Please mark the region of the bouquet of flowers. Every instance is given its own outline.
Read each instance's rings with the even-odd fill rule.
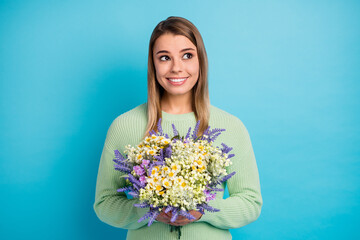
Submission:
[[[224,129],[216,128],[210,131],[210,126],[205,130],[203,136],[197,136],[200,121],[198,121],[191,136],[190,137],[191,127],[185,137],[180,136],[174,124],[172,124],[174,136],[170,139],[168,134],[164,133],[161,126],[161,117],[157,123],[158,131],[157,133],[153,130],[149,132],[150,136],[146,137],[140,144],[135,147],[129,145],[125,146],[125,157],[117,150],[114,151],[115,155],[115,169],[125,173],[122,177],[126,179],[127,186],[116,191],[121,192],[126,192],[130,195],[140,200],[140,204],[134,204],[135,207],[144,208],[150,207],[150,210],[142,217],[137,221],[140,222],[150,217],[148,224],[149,227],[164,208],[165,213],[171,211],[172,215],[171,222],[175,222],[179,215],[184,216],[190,220],[196,219],[188,211],[196,209],[204,215],[204,210],[215,212],[219,210],[208,205],[209,201],[214,200],[216,196],[216,191],[224,191],[220,188],[216,188],[217,185],[223,183],[235,174],[235,172],[227,174],[225,168],[233,163],[229,160],[235,154],[227,154],[233,149],[222,142],[223,148],[214,147],[212,144]]]

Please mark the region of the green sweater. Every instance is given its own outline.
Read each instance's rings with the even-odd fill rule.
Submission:
[[[220,187],[225,188],[227,183],[229,198],[223,199],[224,192],[218,192],[215,200],[210,201],[208,205],[221,210],[217,212],[209,212],[205,210],[205,214],[197,221],[184,225],[181,229],[181,240],[188,240],[218,240],[232,239],[229,229],[242,227],[256,220],[261,213],[262,201],[257,164],[248,132],[246,128],[240,119],[210,104],[210,114],[209,125],[211,129],[218,128],[226,128],[212,144],[221,148],[221,142],[233,148],[229,153],[236,154],[230,160],[234,163],[227,168],[228,174],[236,170],[236,174]],[[98,218],[109,225],[119,228],[128,229],[127,240],[162,240],[177,239],[177,231],[170,232],[170,226],[161,222],[155,221],[149,228],[147,225],[149,218],[139,223],[137,221],[150,209],[133,207],[133,203],[139,203],[139,199],[128,199],[125,193],[116,190],[125,186],[125,179],[120,177],[123,173],[114,168],[114,150],[118,149],[122,154],[128,144],[133,146],[139,144],[144,133],[147,123],[147,103],[144,103],[120,115],[112,122],[108,130],[101,157],[98,172],[95,199],[93,207]],[[172,122],[176,127],[181,136],[186,136],[189,127],[195,128],[196,122],[194,112],[182,114],[170,114],[162,111],[162,130],[171,137],[173,136]]]

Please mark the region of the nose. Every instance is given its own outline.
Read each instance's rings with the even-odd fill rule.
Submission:
[[[175,59],[172,61],[172,65],[171,72],[175,73],[176,72],[181,72],[182,70],[182,64],[181,60]]]

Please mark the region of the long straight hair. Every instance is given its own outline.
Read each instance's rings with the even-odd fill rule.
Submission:
[[[199,63],[199,77],[197,82],[192,89],[192,107],[197,121],[200,120],[198,136],[202,135],[204,131],[208,128],[210,113],[210,105],[208,85],[208,60],[203,40],[197,28],[187,19],[180,17],[170,16],[165,20],[161,21],[155,28],[152,33],[149,44],[148,63],[148,72],[147,76],[148,82],[148,100],[147,105],[148,121],[145,133],[143,137],[149,136],[149,132],[153,130],[156,132],[158,131],[157,126],[158,121],[162,116],[161,99],[165,91],[161,85],[156,81],[156,72],[153,57],[153,48],[156,40],[162,35],[168,33],[185,36],[196,46]]]

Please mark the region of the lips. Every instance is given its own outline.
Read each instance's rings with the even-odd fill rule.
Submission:
[[[178,86],[184,84],[188,78],[189,77],[178,77],[176,78],[166,78],[170,84],[171,83],[173,85]]]

